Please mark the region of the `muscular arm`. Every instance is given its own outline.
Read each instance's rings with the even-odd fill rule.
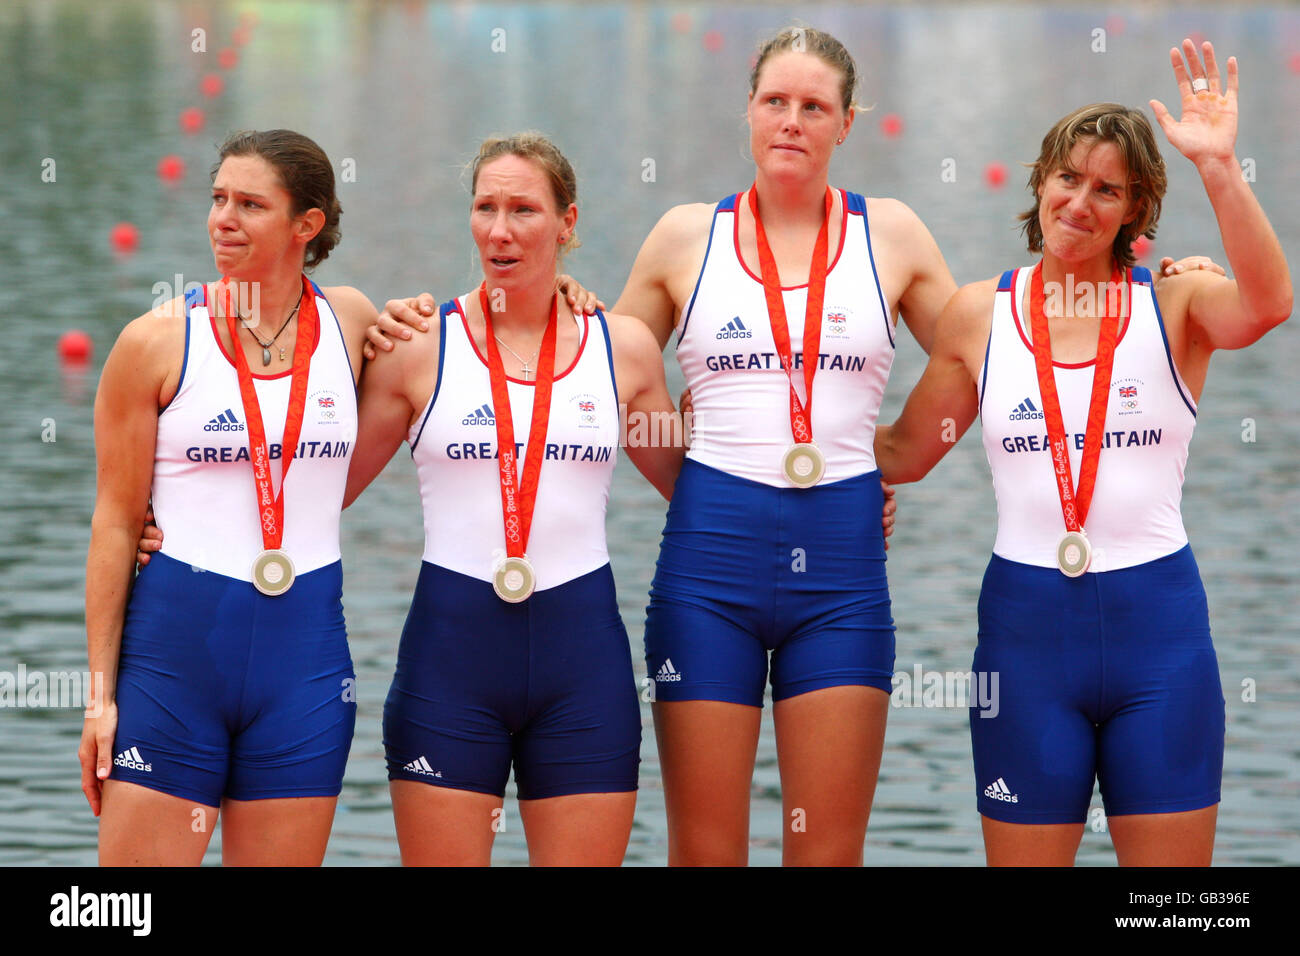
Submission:
[[[1268,220],[1248,184],[1243,179],[1235,157],[1222,163],[1202,163],[1197,166],[1219,224],[1224,249],[1236,279],[1197,273],[1185,276],[1191,286],[1187,304],[1190,337],[1203,339],[1210,349],[1246,348],[1289,317],[1293,304],[1292,284],[1284,252]]]
[[[423,387],[428,368],[436,371],[438,364],[439,336],[425,334],[389,353],[383,352],[366,364],[362,377],[358,403],[358,435],[350,464],[343,505],[347,508],[385,467],[406,437],[417,410],[411,396]]]
[[[1229,58],[1225,85],[1210,42],[1202,43],[1203,66],[1195,44],[1185,39],[1182,50],[1170,50],[1171,62],[1181,98],[1181,118],[1176,120],[1159,100],[1149,102],[1168,139],[1197,169],[1218,221],[1223,245],[1236,280],[1188,274],[1181,283],[1171,280],[1158,294],[1169,325],[1175,354],[1193,367],[1193,376],[1202,378],[1209,353],[1218,348],[1235,349],[1250,345],[1289,316],[1293,305],[1292,285],[1283,250],[1254,194],[1242,176],[1235,150],[1237,127],[1238,68],[1235,58]],[[1184,56],[1194,75],[1208,79],[1208,90],[1194,94]]]
[[[106,700],[113,699],[118,645],[133,574],[136,544],[149,500],[153,472],[159,410],[175,391],[184,347],[184,322],[173,305],[160,315],[148,314],[133,321],[124,329],[105,363],[95,399],[94,426],[97,473],[96,493],[87,566],[86,619],[91,671],[103,671]]]
[[[422,351],[428,346],[427,337],[420,337],[421,344],[411,344],[391,354],[365,361],[362,354],[367,329],[376,322],[377,310],[365,295],[352,287],[334,287],[324,290],[340,321],[354,375],[359,376],[357,440],[351,456],[343,506],[348,507],[383,469],[400,445],[413,412],[403,390],[405,363],[412,351]],[[436,363],[437,338],[433,342]]]
[[[102,694],[90,702],[89,712],[99,719],[88,719],[80,750],[84,791],[96,815],[99,811],[99,783],[108,773],[116,718],[115,703],[116,681],[125,611],[133,580],[136,546],[150,497],[160,407],[175,393],[184,347],[184,313],[173,303],[156,314],[148,314],[133,321],[123,331],[104,365],[95,401],[94,423],[97,470],[96,494],[86,572],[86,628],[90,673],[102,675]]]
[[[377,321],[377,309],[363,293],[353,287],[339,286],[321,289],[337,317],[342,331],[355,382],[359,381],[362,373],[364,358],[362,351],[366,338],[366,330]]]
[[[624,289],[613,309],[613,313],[636,316],[651,330],[662,352],[670,337],[693,286],[704,255],[712,222],[713,207],[708,204],[688,204],[675,207],[664,215],[649,234],[639,251]]]
[[[606,314],[611,336],[621,415],[620,420],[624,423],[625,447],[628,457],[638,469],[666,499],[670,499],[684,456],[681,420],[668,393],[660,349],[653,336],[639,320],[629,315]]]
[[[897,295],[900,315],[917,341],[928,354],[933,348],[936,326],[940,315],[958,288],[936,242],[920,218],[905,204],[893,199],[870,199],[868,211],[873,240],[873,252],[882,284],[888,294],[891,290]]]
[[[964,286],[950,302],[937,323],[933,345],[925,372],[910,394],[901,415],[892,426],[878,426],[875,439],[875,458],[885,480],[896,483],[916,481],[925,476],[967,430],[979,411],[975,381],[988,332],[996,279]]]

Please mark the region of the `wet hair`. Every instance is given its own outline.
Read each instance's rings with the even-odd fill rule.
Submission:
[[[830,34],[810,27],[795,26],[787,28],[763,43],[759,48],[750,77],[750,94],[756,93],[759,76],[763,66],[772,55],[787,51],[812,53],[841,73],[841,97],[843,109],[846,113],[855,106],[854,97],[857,80],[856,68],[853,59],[843,44]]]
[[[1068,164],[1070,151],[1080,141],[1110,142],[1119,149],[1129,177],[1127,186],[1138,213],[1131,222],[1122,224],[1113,244],[1113,257],[1122,266],[1134,265],[1135,259],[1130,246],[1140,234],[1154,240],[1167,183],[1167,172],[1151,126],[1143,112],[1113,103],[1097,103],[1075,110],[1058,121],[1043,139],[1038,159],[1032,164],[1028,187],[1034,198],[1034,206],[1019,215],[1030,252],[1041,253],[1043,236],[1039,218],[1039,189],[1050,175]]]
[[[550,183],[557,210],[561,215],[577,198],[576,176],[571,164],[552,141],[540,132],[526,131],[506,137],[490,137],[481,144],[478,154],[471,164],[471,193],[476,192],[478,174],[484,165],[502,156],[511,155],[533,162],[544,172]],[[570,230],[567,239],[560,247],[560,254],[566,253],[579,247],[580,243],[575,230]]]
[[[341,207],[336,195],[333,169],[324,151],[310,138],[291,130],[275,129],[263,131],[240,131],[231,134],[220,147],[218,159],[210,171],[214,180],[224,159],[233,156],[259,156],[272,166],[292,200],[292,215],[296,217],[313,208],[319,209],[324,213],[325,223],[319,233],[307,244],[303,269],[310,269],[326,259],[341,238],[340,225]]]

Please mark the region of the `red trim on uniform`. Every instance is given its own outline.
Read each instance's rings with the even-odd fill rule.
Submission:
[[[209,311],[209,319],[214,338],[221,353],[232,368],[238,370],[232,354],[225,348],[223,341],[218,333],[213,311],[207,307],[206,284],[204,284],[204,300],[202,304]],[[292,374],[292,367],[281,372],[273,374],[264,374],[252,373],[252,378],[262,380],[271,380],[283,378]],[[320,323],[318,322],[315,328],[315,340],[312,347],[312,357],[320,344]]]
[[[1031,340],[1025,335],[1019,311],[1019,297],[1016,291],[1018,284],[1018,278],[1021,268],[1017,268],[1012,278],[1012,287],[1009,293],[1010,297],[1013,320],[1021,341],[1029,352],[1033,354],[1033,346]],[[1131,269],[1126,268],[1125,273],[1127,277],[1129,286],[1127,297],[1130,304],[1130,314],[1126,316],[1118,338],[1116,342],[1116,348],[1121,344],[1132,321],[1131,308],[1134,282]],[[1097,360],[1095,359],[1079,363],[1064,363],[1053,360],[1052,365],[1057,368],[1068,369],[1076,369],[1094,366]]]
[[[479,349],[468,326],[467,317],[462,307],[460,300],[456,298],[453,302],[453,307],[460,315],[465,333],[473,351],[486,368],[490,368],[489,363]],[[587,316],[583,314],[583,335],[572,363],[562,372],[554,376],[557,381],[566,376],[575,369],[583,353],[590,328],[590,323]],[[536,381],[520,379],[506,375],[506,379],[517,384],[536,386]]]
[[[739,209],[740,203],[738,199],[734,212],[733,233],[733,247],[736,258],[745,273],[758,284],[762,285],[762,278],[751,271],[740,252],[738,231],[739,227]],[[833,271],[837,264],[844,247],[847,228],[848,207],[844,189],[836,190],[840,195],[842,210],[841,232],[834,258],[827,269],[827,274]],[[808,282],[790,286],[780,286],[781,291],[789,291],[808,287]]]

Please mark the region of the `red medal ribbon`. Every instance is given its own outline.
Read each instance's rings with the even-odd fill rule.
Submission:
[[[1052,364],[1049,326],[1044,310],[1045,300],[1041,260],[1031,275],[1030,292],[1030,315],[1033,352],[1053,466],[1066,527],[1070,531],[1079,531],[1085,524],[1092,498],[1102,445],[1114,354],[1122,318],[1128,314],[1130,289],[1125,289],[1119,312],[1112,316],[1108,309],[1101,322],[1077,492],[1072,479],[1067,438]],[[1117,266],[1110,280],[1112,286],[1124,280]]]
[[[485,337],[491,390],[498,443],[498,456],[507,557],[520,557],[524,555],[529,537],[547,432],[555,367],[558,326],[558,298],[553,297],[549,320],[541,342],[530,429],[522,475],[518,474],[512,414],[503,363],[493,330],[485,282],[480,286],[479,297],[485,324]]]
[[[793,384],[791,344],[778,271],[758,210],[755,184],[749,190],[748,201],[755,223],[761,275],[773,338],[790,385],[790,413],[792,434],[796,442],[807,443],[813,439],[811,413],[814,378],[818,361],[827,266],[829,222],[833,204],[833,195],[830,187],[826,190],[823,221],[816,240],[810,265],[803,337],[803,368],[806,400],[801,403]]]
[[[268,443],[251,372],[237,334],[229,287],[229,276],[222,279],[227,326],[230,335],[241,397],[246,417],[258,509],[260,514],[264,550],[272,550],[281,548],[284,531],[284,490],[288,472],[296,450],[304,416],[311,355],[315,346],[319,319],[314,290],[304,274],[302,302],[299,312],[287,414],[282,441],[282,474],[279,493],[273,494]]]

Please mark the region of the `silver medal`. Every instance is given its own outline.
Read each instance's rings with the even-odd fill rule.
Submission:
[[[296,574],[292,561],[285,551],[276,549],[262,551],[252,563],[252,582],[257,590],[266,596],[278,596],[288,591],[294,582]]]
[[[504,601],[511,603],[519,603],[529,598],[535,589],[536,581],[534,569],[526,557],[507,557],[497,568],[493,577],[493,587],[496,594]]]
[[[817,484],[825,473],[825,457],[815,443],[796,443],[789,448],[783,457],[782,466],[784,474],[794,485],[805,488]]]
[[[1057,547],[1057,563],[1062,573],[1072,578],[1081,576],[1089,569],[1091,558],[1091,547],[1085,532],[1081,529],[1077,531],[1066,531]]]

